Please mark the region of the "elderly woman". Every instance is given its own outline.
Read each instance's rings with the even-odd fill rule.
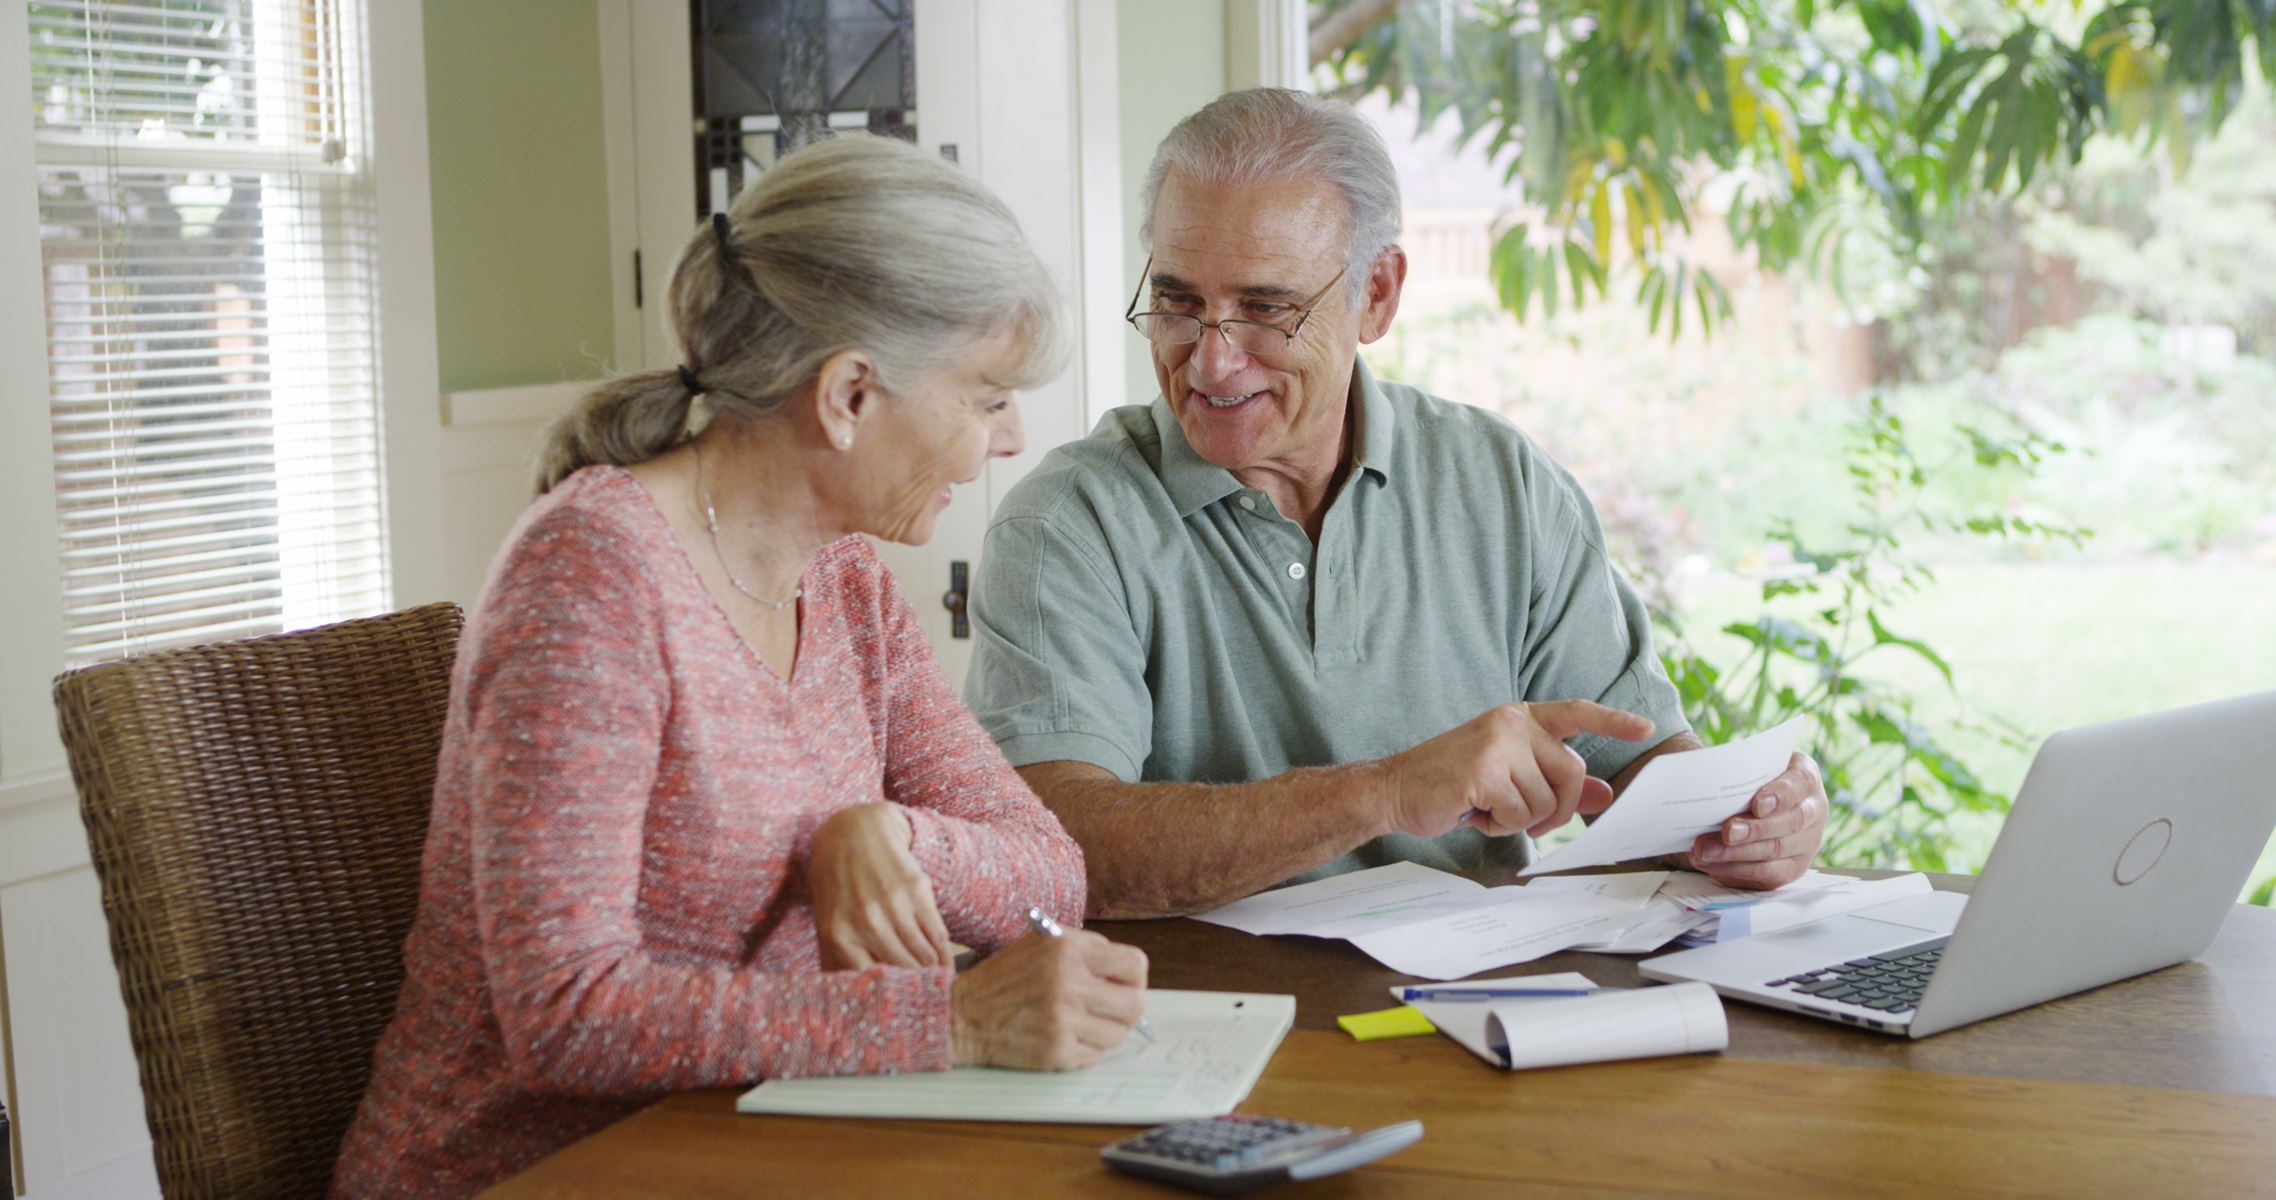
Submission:
[[[467,627],[454,673],[419,912],[406,949],[408,976],[334,1177],[339,1195],[468,1194],[674,1090],[821,1074],[936,1070],[967,1063],[1046,1069],[1085,1065],[1121,1041],[1142,1011],[1143,955],[1090,933],[1021,938],[1030,905],[1078,917],[1086,890],[1081,855],[956,698],[896,585],[859,533],[922,544],[956,486],[1023,442],[1011,392],[1055,372],[1064,342],[1056,292],[1001,202],[952,168],[901,143],[855,136],[792,153],[689,244],[669,294],[684,363],[605,384],[548,435],[536,502],[507,540]],[[951,938],[995,954],[959,975],[948,961]]]

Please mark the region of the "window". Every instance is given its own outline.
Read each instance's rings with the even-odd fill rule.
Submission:
[[[361,11],[352,0],[89,0],[28,4],[35,143],[67,663],[72,666],[164,646],[290,629],[379,611],[388,604],[379,450],[373,196],[362,72]]]
[[[735,196],[779,156],[844,128],[914,140],[916,44],[911,0],[694,0],[692,14],[696,100],[698,108],[697,165],[698,217],[728,208]]]

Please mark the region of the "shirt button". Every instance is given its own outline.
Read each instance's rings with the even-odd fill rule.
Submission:
[[[1253,512],[1256,506],[1255,498],[1247,496],[1241,496],[1238,501],[1239,505],[1245,510]]]
[[[1306,574],[1306,567],[1301,562],[1293,562],[1288,565],[1287,572],[1291,580],[1302,580]]]

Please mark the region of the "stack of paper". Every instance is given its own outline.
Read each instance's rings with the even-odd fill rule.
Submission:
[[[1721,1050],[1728,1045],[1728,1031],[1719,998],[1707,984],[1684,983],[1633,990],[1601,990],[1579,997],[1503,997],[1486,1000],[1417,1000],[1410,1002],[1440,1030],[1488,1062],[1511,1070]],[[1584,975],[1569,973],[1470,982],[1433,989],[1440,993],[1515,987],[1550,989],[1592,989],[1596,986]],[[1392,988],[1394,998],[1402,998],[1404,989]]]
[[[1699,873],[1656,871],[1546,877],[1520,886],[1490,887],[1418,864],[1401,863],[1268,892],[1198,915],[1197,919],[1256,934],[1343,937],[1379,961],[1408,975],[1443,980],[1528,961],[1565,949],[1622,954],[1648,954],[1674,941],[1701,944],[1769,932],[1930,890],[1925,875],[1915,874],[1874,881],[1814,871],[1775,891],[1748,891],[1722,886]]]
[[[1931,890],[1926,876],[1918,873],[1872,881],[1812,871],[1793,883],[1772,891],[1746,891],[1720,886],[1702,874],[1681,873],[1663,885],[1654,903],[1673,902],[1692,915],[1695,922],[1685,935],[1686,942],[1701,944],[1767,933]]]
[[[1451,979],[1530,960],[1578,944],[1610,937],[1628,926],[1660,881],[1553,890],[1513,886],[1490,889],[1464,878],[1412,863],[1400,863],[1267,892],[1201,915],[1197,919],[1261,935],[1301,935],[1345,938],[1379,961],[1403,973],[1431,979]]]

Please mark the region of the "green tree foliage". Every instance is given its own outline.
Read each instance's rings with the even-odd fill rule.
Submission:
[[[1901,418],[1873,396],[1852,428],[1845,463],[1850,485],[1840,534],[1819,543],[1783,523],[1770,536],[1789,550],[1798,572],[1763,584],[1761,615],[1722,627],[1746,647],[1740,661],[1722,666],[1702,651],[1676,613],[1656,610],[1662,662],[1701,738],[1717,744],[1803,716],[1809,722],[1803,746],[1819,764],[1832,805],[1823,855],[1830,863],[1949,870],[1955,845],[1954,815],[2005,812],[2010,798],[1994,790],[1933,731],[1914,720],[1915,697],[1875,668],[1880,659],[1900,654],[1928,664],[1948,688],[1955,685],[1952,665],[1928,643],[1894,629],[1896,603],[1934,581],[1934,573],[1907,544],[1936,535],[2078,544],[2088,532],[1992,510],[1954,506],[1940,501],[1928,486],[1932,477],[1967,472],[2032,474],[2063,446],[2026,432],[2005,434],[1964,426],[1956,461],[1926,463]],[[1994,719],[1967,727],[2021,747],[2018,730]]]
[[[1903,249],[1919,245],[1926,223],[1958,202],[2021,193],[2046,166],[2076,162],[2090,136],[2103,131],[2163,146],[2182,161],[2244,98],[2249,73],[2276,75],[2276,0],[1846,0],[1419,0],[1387,5],[1360,0],[1312,0],[1315,29],[1358,4],[1387,14],[1339,47],[1315,47],[1337,94],[1413,98],[1426,125],[1452,111],[1464,136],[1501,161],[1531,207],[1499,234],[1490,265],[1501,302],[1519,316],[1608,293],[1629,275],[1655,329],[1712,324],[1730,312],[1721,284],[1671,249],[1671,231],[1689,229],[1706,187],[1727,188],[1730,235],[1774,271],[1800,266],[1840,281],[1848,242],[1863,234]]]

